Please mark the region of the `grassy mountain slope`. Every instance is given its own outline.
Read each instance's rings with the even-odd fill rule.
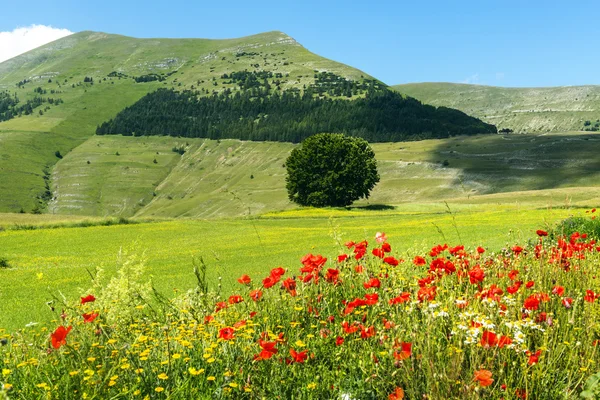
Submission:
[[[584,129],[585,121],[590,121],[592,128],[600,118],[600,86],[585,86],[534,88],[508,88],[465,84],[443,83],[416,83],[392,86],[397,91],[416,98],[427,104],[455,108],[495,125],[500,129],[509,128],[517,132],[554,132],[577,131]]]
[[[224,73],[247,69],[266,68],[290,76],[281,86],[292,88],[312,83],[315,70],[332,72],[349,79],[372,78],[358,70],[311,53],[288,36],[280,32],[272,32],[236,39],[219,40],[197,39],[139,39],[96,32],[80,32],[48,44],[0,64],[0,91],[5,90],[17,95],[21,102],[33,99],[37,94],[33,91],[38,87],[47,92],[43,97],[60,98],[65,103],[58,105],[43,104],[31,114],[0,122],[0,177],[0,210],[16,212],[22,208],[30,212],[37,203],[36,197],[45,191],[44,168],[51,168],[59,159],[54,154],[58,150],[63,156],[93,135],[98,124],[111,118],[125,107],[134,103],[144,95],[160,87],[191,88],[220,91],[227,87],[223,83],[214,81]],[[169,78],[164,81],[137,83],[132,77],[161,73]],[[130,78],[107,77],[113,71]],[[93,82],[84,82],[86,77],[92,78]]]
[[[194,217],[209,218],[255,214],[294,208],[287,199],[284,162],[294,145],[287,143],[145,137],[104,136],[92,138],[60,161],[53,172],[55,200],[50,204],[50,211],[64,214],[139,216],[155,218],[166,217]],[[372,145],[376,153],[381,180],[372,193],[370,199],[358,202],[357,206],[387,206],[405,203],[426,203],[444,200],[497,203],[516,200],[530,202],[543,197],[549,203],[562,204],[573,199],[577,201],[599,197],[600,163],[595,156],[600,150],[600,134],[589,134],[495,135],[462,136],[446,139],[399,143],[377,143]],[[171,151],[173,146],[186,146],[183,156]]]

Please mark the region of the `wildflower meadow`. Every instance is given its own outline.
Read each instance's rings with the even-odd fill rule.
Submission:
[[[253,399],[533,399],[596,398],[600,339],[600,282],[598,278],[600,244],[586,232],[562,232],[538,229],[528,243],[517,243],[504,249],[468,248],[458,244],[437,244],[409,257],[397,255],[383,232],[376,233],[371,239],[345,242],[338,254],[318,255],[299,252],[297,266],[272,266],[263,276],[240,275],[236,292],[226,294],[209,289],[204,264],[196,267],[197,288],[172,299],[165,298],[145,280],[143,258],[130,253],[116,276],[106,276],[100,268],[93,276],[93,283],[77,300],[64,298],[55,306],[56,320],[49,326],[33,326],[13,332],[0,331],[0,398],[11,399],[168,399],[212,398]],[[585,218],[595,217],[591,209]]]

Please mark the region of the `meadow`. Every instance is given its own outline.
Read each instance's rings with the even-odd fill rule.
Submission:
[[[29,268],[33,285],[40,288],[47,274],[61,286],[53,304],[55,319],[39,326],[31,325],[12,334],[0,331],[2,383],[0,393],[10,398],[248,398],[433,399],[519,399],[594,398],[600,389],[596,375],[600,329],[597,320],[600,292],[595,273],[599,260],[600,246],[586,234],[551,232],[553,220],[574,213],[591,222],[596,210],[521,210],[505,207],[495,211],[444,213],[376,212],[376,217],[356,210],[352,216],[319,218],[324,212],[299,211],[303,216],[246,220],[223,220],[210,227],[199,221],[177,221],[96,228],[61,228],[3,232],[2,240],[14,248],[35,239],[39,249],[52,247],[64,256],[48,260],[56,265],[41,271]],[[172,297],[155,294],[148,273],[169,284],[173,265],[153,266],[149,262],[194,246],[203,246],[205,262],[197,265],[193,285]],[[102,255],[88,253],[124,242],[123,235],[140,234],[138,243],[157,245],[142,256],[137,245],[122,252],[118,273],[106,264],[89,283],[69,293],[74,273],[67,248],[78,255],[80,268],[88,256],[100,262]],[[37,265],[44,263],[44,250],[35,256]],[[90,232],[90,237],[74,234],[78,229]],[[499,235],[497,231],[515,227],[514,231]],[[333,235],[328,241],[323,240],[329,230]],[[384,222],[386,233],[376,230]],[[41,305],[28,304],[30,311]]]
[[[54,315],[45,303],[56,298],[77,296],[93,284],[90,276],[100,265],[116,274],[120,252],[125,250],[145,256],[148,276],[160,292],[169,297],[194,287],[193,261],[202,258],[208,266],[207,277],[212,289],[228,292],[235,284],[234,278],[241,273],[260,274],[276,266],[294,267],[305,249],[333,257],[340,251],[340,242],[350,238],[366,238],[385,228],[395,249],[404,253],[419,251],[430,243],[462,243],[471,247],[481,245],[497,250],[530,239],[538,226],[550,227],[562,219],[582,213],[581,209],[566,205],[534,209],[519,204],[498,206],[433,203],[429,204],[400,206],[390,209],[301,209],[263,215],[259,217],[209,220],[194,220],[138,221],[134,224],[107,225],[103,219],[39,216],[39,227],[50,224],[49,229],[18,229],[35,227],[30,214],[0,214],[1,257],[5,257],[11,267],[0,269],[2,281],[0,288],[0,327],[13,330],[32,322],[48,322]]]

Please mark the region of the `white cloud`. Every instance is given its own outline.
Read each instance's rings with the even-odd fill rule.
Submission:
[[[9,59],[50,42],[69,35],[73,33],[67,29],[60,29],[49,26],[41,25],[32,25],[30,26],[17,28],[9,32],[0,32],[0,63]]]
[[[479,82],[479,77],[478,73],[475,74],[465,79],[462,83],[467,84],[474,84]]]

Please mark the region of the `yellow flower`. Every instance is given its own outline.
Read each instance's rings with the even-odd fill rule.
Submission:
[[[164,391],[165,389],[162,387],[157,387],[156,386],[155,391],[159,393]]]
[[[167,374],[166,373],[162,373],[158,375],[158,379],[165,380],[167,380],[169,378]]]
[[[230,383],[229,382],[229,386],[233,388],[237,388],[238,386],[238,384],[234,382]]]
[[[192,367],[191,366],[188,370],[191,375],[196,376],[201,374],[206,370],[202,369],[198,370],[196,368]]]
[[[136,369],[135,372],[136,374],[140,374],[143,373],[144,369],[140,368]]]
[[[8,391],[12,389],[13,387],[13,385],[8,383],[4,383],[6,384],[3,384],[3,389],[6,391]]]
[[[12,372],[12,370],[8,369],[2,369],[2,376],[7,376],[11,374]]]
[[[116,381],[111,381],[113,380],[109,381],[108,386],[111,387],[115,385],[116,385]]]
[[[130,364],[122,364],[120,368],[124,370],[128,369],[130,368]]]
[[[133,395],[137,396],[141,394],[141,390],[138,389],[134,391],[133,394]]]
[[[212,363],[216,361],[215,358],[209,358],[207,361],[207,363]]]
[[[207,380],[210,381],[215,381],[216,379],[216,377],[214,376],[211,376],[207,377]]]
[[[96,358],[94,357],[90,357],[86,359],[88,360],[86,361],[91,362],[95,362]]]
[[[315,389],[317,386],[317,384],[313,382],[314,383],[309,383],[307,386],[308,389]]]
[[[179,359],[181,358],[181,354],[173,354],[172,357],[174,359]]]
[[[75,376],[78,375],[80,371],[76,370],[77,371],[73,371],[69,372],[70,377],[71,376]]]
[[[295,342],[295,345],[298,347],[304,347],[307,345],[301,340],[299,340]]]

